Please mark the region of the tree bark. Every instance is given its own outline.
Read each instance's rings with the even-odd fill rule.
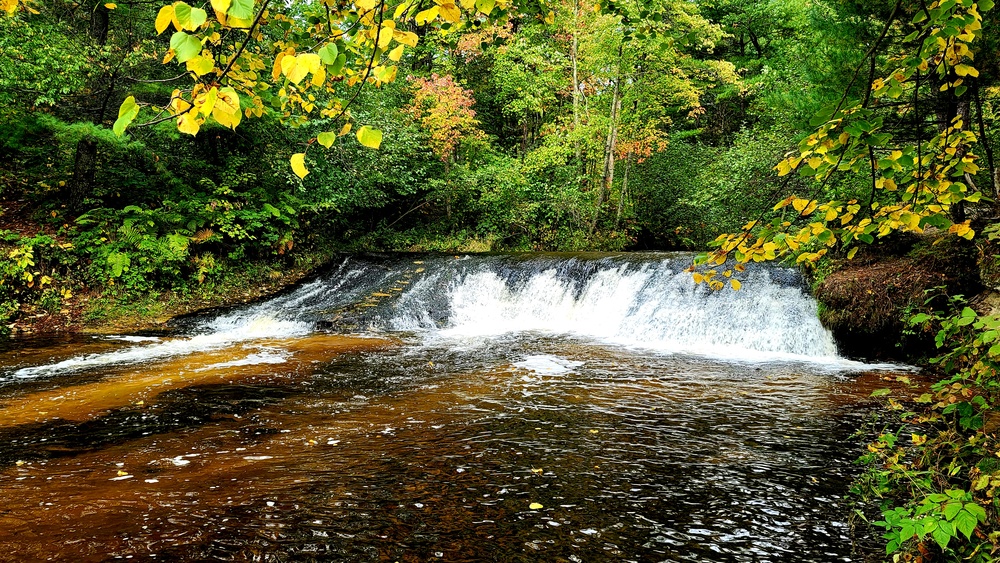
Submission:
[[[74,213],[82,211],[84,200],[94,190],[97,152],[97,141],[89,136],[85,136],[78,141],[74,161],[74,171],[73,180],[70,185],[70,191],[68,203],[69,210]]]

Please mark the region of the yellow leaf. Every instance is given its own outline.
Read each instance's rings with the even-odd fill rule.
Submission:
[[[394,28],[384,25],[379,30],[376,40],[377,47],[380,49],[386,49],[392,40],[394,33]]]
[[[393,20],[399,19],[408,8],[411,7],[411,3],[401,2],[396,8],[393,14]]]
[[[305,177],[309,173],[305,166],[304,162],[305,154],[303,153],[296,153],[290,158],[291,166],[293,171],[300,179]]]
[[[784,160],[780,162],[775,168],[777,171],[779,176],[784,176],[791,172],[791,167],[788,160]]]
[[[858,250],[858,247],[854,247],[849,250],[847,255],[847,259],[853,259],[856,254]]]
[[[310,82],[315,86],[322,86],[326,79],[326,72],[325,68],[321,66],[314,72],[312,81]]]
[[[210,57],[199,56],[189,59],[186,63],[186,67],[188,71],[193,72],[200,77],[213,71],[215,67],[214,60]]]
[[[378,149],[381,143],[383,135],[382,131],[365,126],[362,126],[358,131],[356,135],[359,142],[364,146],[373,149]]]
[[[240,100],[236,91],[230,87],[224,87],[218,91],[218,97],[212,112],[213,118],[223,126],[235,129],[240,122],[242,115],[240,107]]]
[[[211,0],[212,7],[216,14],[226,14],[231,4],[231,0]]]
[[[342,128],[338,135],[342,136],[347,134],[351,131],[352,125],[352,124],[348,122]]]
[[[356,4],[359,12],[368,12],[374,9],[378,4],[378,0],[356,0],[355,4]]]
[[[218,88],[213,86],[209,91],[204,94],[204,98],[200,107],[200,112],[207,117],[213,110],[218,98]]]
[[[109,10],[113,10],[117,8],[117,5],[114,3],[107,3],[103,5]]]
[[[979,71],[970,65],[960,64],[955,66],[955,71],[957,75],[962,77],[966,76],[979,77]]]
[[[827,210],[824,220],[828,222],[833,220],[837,217],[837,213],[835,209],[832,208]]]
[[[399,30],[394,30],[393,38],[398,42],[407,46],[414,47],[417,45],[419,38],[415,33],[411,32],[403,32]]]
[[[460,0],[460,4],[463,9],[467,10],[471,10],[474,8],[476,4],[476,0]]]
[[[457,6],[453,3],[446,3],[439,6],[440,13],[443,19],[452,23],[458,23],[461,19],[461,12]]]
[[[317,54],[311,53],[307,53],[296,56],[296,66],[301,66],[305,68],[307,72],[314,73],[322,67],[322,58]]]
[[[705,281],[705,277],[701,274],[697,272],[695,272],[691,275],[693,279],[696,284],[699,284]]]
[[[198,132],[203,121],[197,118],[198,113],[196,109],[191,110],[178,116],[177,127],[180,132],[195,136]]]
[[[168,5],[162,7],[159,11],[154,24],[156,30],[158,35],[163,33],[170,25],[174,17],[174,10],[172,5]]]
[[[731,279],[730,282],[731,285],[733,290],[738,291],[740,290],[742,285],[739,281],[735,279]]]
[[[801,212],[804,210],[809,203],[809,200],[799,198],[795,198],[792,202],[792,206],[796,211]]]
[[[546,17],[545,18],[545,23],[550,25],[554,23],[555,17],[555,15],[553,11],[549,11]]]
[[[538,510],[543,508],[543,505],[539,503],[535,502],[534,502],[529,505],[529,509],[534,510]]]
[[[395,62],[399,61],[404,51],[404,45],[400,44],[389,53],[389,59]]]
[[[438,6],[433,6],[430,8],[417,13],[415,17],[415,23],[418,25],[424,25],[431,21],[435,20],[439,14],[439,10]]]

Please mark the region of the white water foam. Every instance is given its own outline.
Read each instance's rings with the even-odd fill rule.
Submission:
[[[186,338],[167,339],[146,345],[134,346],[112,352],[79,356],[51,364],[22,368],[13,373],[13,379],[30,379],[72,372],[90,368],[115,365],[127,365],[226,348],[237,343],[268,338],[282,338],[307,334],[311,329],[311,323],[278,320],[270,316],[259,316],[245,317],[238,315],[218,317],[209,324],[210,332]]]
[[[451,312],[447,324],[434,335],[457,340],[477,341],[485,337],[528,332],[582,336],[617,345],[671,353],[681,353],[750,360],[815,358],[827,361],[840,361],[832,335],[819,323],[815,301],[799,288],[774,283],[765,271],[745,275],[740,292],[727,288],[716,292],[694,282],[690,274],[665,261],[637,267],[620,266],[601,269],[578,283],[560,276],[554,269],[539,272],[514,285],[490,270],[467,274],[451,287],[449,298]],[[425,319],[411,317],[395,320],[397,328],[429,328]]]
[[[525,357],[520,361],[512,364],[514,367],[526,370],[539,375],[562,375],[574,372],[576,368],[584,365],[584,362],[571,360],[556,356],[545,354],[540,355],[530,355]]]

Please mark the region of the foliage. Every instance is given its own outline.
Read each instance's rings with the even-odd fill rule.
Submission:
[[[926,331],[937,327],[936,343],[942,354],[931,361],[940,366],[946,377],[934,384],[930,391],[912,399],[910,406],[889,396],[889,407],[898,421],[896,430],[886,429],[868,448],[868,453],[860,460],[870,467],[853,489],[865,499],[880,499],[883,519],[873,523],[885,529],[886,553],[939,553],[948,561],[992,561],[1000,546],[996,493],[1000,485],[1000,464],[996,463],[997,402],[1000,390],[997,368],[1000,364],[1000,315],[980,315],[967,306],[962,296],[952,296],[945,309],[933,309],[913,315],[909,321],[916,329]],[[874,395],[888,396],[889,389],[875,391]]]
[[[474,102],[471,90],[467,90],[456,84],[451,76],[433,74],[428,78],[415,78],[411,81],[416,89],[412,104],[406,109],[430,136],[429,144],[431,149],[441,160],[447,164],[455,161],[463,144],[485,140],[485,134],[479,129],[475,111],[470,108]]]
[[[969,220],[950,214],[951,209],[978,202],[983,196],[966,185],[979,169],[971,146],[977,138],[957,104],[944,114],[933,133],[926,133],[926,116],[914,114],[919,121],[904,135],[890,127],[889,115],[898,115],[909,99],[914,101],[910,107],[916,113],[919,96],[934,90],[959,100],[967,90],[964,82],[980,75],[973,65],[975,40],[982,36],[982,13],[992,8],[992,0],[983,2],[947,0],[916,9],[904,29],[911,30],[904,40],[905,51],[893,58],[899,65],[882,78],[871,80],[871,88],[860,101],[848,102],[846,96],[813,118],[818,129],[801,141],[797,153],[780,162],[776,168],[781,177],[796,171],[801,178],[816,182],[822,190],[837,171],[870,172],[871,184],[868,201],[857,199],[821,201],[812,197],[787,196],[773,210],[791,210],[765,224],[756,219],[747,223],[740,233],[720,235],[714,243],[716,249],[702,259],[721,266],[731,257],[740,263],[788,256],[800,263],[816,262],[838,245],[852,256],[857,242],[867,243],[896,231],[920,233],[929,226],[969,239],[975,236]],[[869,54],[874,69],[875,48],[896,22],[891,16]],[[722,284],[710,273],[707,279],[713,286]],[[899,11],[902,3],[898,1],[892,15]]]

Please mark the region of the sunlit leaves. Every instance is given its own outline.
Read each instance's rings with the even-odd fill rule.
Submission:
[[[381,130],[374,129],[367,126],[362,126],[357,132],[356,136],[359,142],[364,146],[373,149],[378,149],[382,142],[383,134]]]
[[[226,14],[231,6],[231,0],[211,0],[211,5],[214,11],[218,14]]]
[[[291,156],[290,161],[291,167],[293,171],[300,179],[305,177],[309,173],[304,164],[305,154],[303,153],[297,153]]]
[[[434,6],[432,7],[417,13],[415,17],[415,22],[419,25],[425,25],[431,21],[437,18],[439,14],[439,6]]]
[[[162,34],[170,25],[172,23],[174,10],[172,5],[168,5],[162,7],[159,11],[154,24],[157,34]]]
[[[137,116],[140,109],[133,96],[128,96],[122,104],[119,109],[118,117],[113,126],[113,130],[116,135],[122,136],[125,130]]]
[[[297,55],[287,55],[280,59],[281,74],[287,77],[289,81],[294,84],[298,84],[310,73],[316,74],[321,72],[325,75],[326,70],[322,68],[322,60],[320,55],[309,53]]]
[[[219,90],[217,99],[212,110],[212,117],[223,126],[234,129],[240,124],[242,113],[240,110],[240,98],[236,91],[230,87],[224,87]]]

